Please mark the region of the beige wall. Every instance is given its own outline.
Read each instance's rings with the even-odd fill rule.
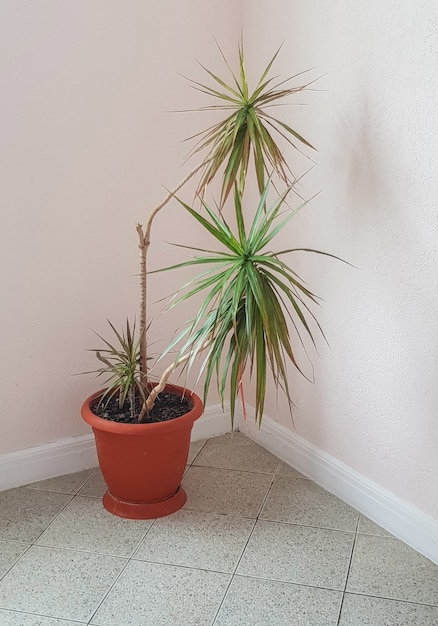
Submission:
[[[320,258],[300,257],[298,270],[324,300],[319,315],[331,347],[320,342],[320,357],[314,356],[315,386],[292,374],[297,407],[293,417],[299,435],[438,520],[438,325],[438,169],[436,143],[438,132],[438,45],[437,41],[438,11],[436,0],[411,1],[311,0],[304,2],[248,0],[245,4],[245,33],[249,57],[254,64],[263,61],[284,40],[278,68],[285,75],[313,67],[312,76],[324,76],[302,100],[309,106],[291,107],[289,116],[318,148],[317,165],[302,183],[305,197],[321,192],[297,218],[287,234],[288,244],[318,248],[348,259],[358,270]],[[290,424],[286,406],[271,395],[265,412],[285,425]]]
[[[316,384],[312,386],[291,372],[297,404],[294,419],[299,435],[437,519],[438,444],[437,325],[438,296],[437,239],[437,12],[435,0],[385,2],[307,0],[301,3],[279,0],[152,2],[114,0],[17,2],[5,0],[0,4],[2,105],[1,134],[1,342],[0,454],[87,432],[79,418],[80,401],[97,385],[92,378],[71,376],[96,365],[87,348],[96,345],[90,329],[105,332],[107,316],[117,324],[136,313],[137,252],[134,225],[187,170],[180,167],[188,147],[180,141],[201,126],[192,115],[169,114],[168,109],[190,108],[197,99],[178,74],[201,75],[195,59],[218,66],[214,35],[228,52],[235,49],[244,17],[246,46],[250,69],[260,66],[284,40],[278,68],[283,75],[315,67],[314,75],[324,75],[316,91],[307,93],[304,106],[290,108],[291,119],[319,149],[316,166],[302,183],[305,196],[321,192],[283,235],[287,245],[316,247],[340,255],[359,268],[355,269],[318,258],[300,257],[297,268],[325,301],[319,315],[331,347],[320,344],[320,357],[313,357]],[[172,207],[156,222],[153,265],[175,259],[176,251],[159,245],[162,240],[177,241],[192,225]],[[153,338],[156,353],[190,310],[160,318],[161,304],[155,307]],[[176,275],[152,280],[153,300],[170,293],[182,279]],[[290,427],[286,405],[270,394],[265,413]],[[297,159],[298,171],[308,165]]]
[[[181,167],[189,146],[181,141],[206,123],[190,114],[177,114],[169,111],[194,106],[196,96],[179,74],[201,77],[197,59],[214,66],[220,63],[214,35],[228,53],[236,47],[240,31],[240,8],[233,0],[172,2],[96,0],[88,2],[46,0],[16,2],[6,0],[0,4],[0,68],[2,96],[0,169],[1,177],[1,347],[0,453],[7,452],[87,432],[79,417],[80,403],[97,384],[93,377],[73,377],[74,373],[95,368],[95,358],[85,350],[99,343],[90,330],[106,333],[106,316],[118,324],[137,313],[137,245],[135,222],[144,220],[148,209],[164,197],[164,187],[174,186],[189,169]],[[155,267],[168,262],[175,253],[170,247],[160,247],[162,240],[178,241],[188,225],[178,210],[171,207],[156,224],[152,261]],[[151,334],[152,350],[157,353],[181,320],[172,315],[165,321],[158,317]],[[176,275],[151,280],[151,301],[171,293],[183,278]],[[157,316],[163,303],[151,311]],[[181,311],[184,320],[190,313]]]

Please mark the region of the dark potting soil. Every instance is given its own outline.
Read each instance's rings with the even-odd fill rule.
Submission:
[[[142,423],[153,423],[171,420],[181,416],[189,412],[193,407],[193,403],[189,396],[182,396],[167,392],[161,392],[158,397],[153,408],[149,412]],[[101,403],[98,399],[91,407],[92,412],[99,417],[111,421],[123,423],[138,423],[131,418],[130,405],[127,399],[121,409],[119,406],[118,395],[108,399],[104,399]],[[140,406],[140,401],[137,405]]]

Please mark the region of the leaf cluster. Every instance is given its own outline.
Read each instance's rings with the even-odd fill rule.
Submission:
[[[296,212],[281,210],[289,189],[267,210],[266,205],[269,181],[260,198],[249,228],[245,224],[241,195],[236,183],[234,191],[234,204],[237,229],[235,235],[224,219],[222,212],[216,213],[202,200],[205,216],[180,200],[181,206],[221,245],[222,250],[214,252],[198,248],[189,248],[204,253],[184,262],[161,270],[200,266],[207,269],[186,284],[174,299],[172,306],[204,292],[204,298],[196,315],[169,346],[168,351],[181,344],[176,362],[185,354],[191,354],[184,367],[190,370],[198,356],[202,358],[201,372],[205,372],[204,395],[205,400],[213,375],[223,403],[228,383],[230,392],[230,407],[232,420],[234,419],[236,399],[241,389],[243,373],[248,365],[255,378],[256,399],[255,403],[256,421],[261,422],[266,392],[268,370],[272,373],[275,385],[281,387],[292,405],[288,379],[287,360],[299,369],[290,335],[289,324],[294,328],[300,340],[303,332],[315,343],[314,336],[308,321],[309,317],[322,334],[319,324],[308,305],[317,304],[317,298],[305,285],[304,281],[283,260],[284,255],[298,251],[291,249],[275,252],[270,249],[271,242],[292,218]]]
[[[86,373],[96,373],[98,377],[106,376],[104,382],[105,390],[100,397],[100,403],[117,395],[119,407],[122,408],[128,398],[130,405],[131,416],[138,414],[137,397],[141,400],[141,405],[146,401],[145,389],[142,383],[142,375],[140,371],[140,339],[136,339],[135,321],[131,329],[128,319],[125,327],[120,333],[111,322],[107,320],[115,337],[116,342],[112,343],[99,334],[95,333],[105,344],[106,348],[91,349],[102,364],[101,368]]]
[[[223,119],[195,136],[198,140],[191,154],[207,151],[204,161],[205,166],[198,188],[198,194],[202,194],[206,187],[217,177],[223,165],[221,196],[222,207],[234,185],[238,183],[239,192],[243,193],[251,154],[252,152],[259,192],[263,193],[266,183],[265,174],[275,172],[286,185],[291,185],[294,178],[278,142],[282,138],[297,150],[301,146],[314,149],[312,145],[300,134],[283,121],[271,114],[270,110],[286,98],[306,89],[310,83],[293,86],[288,86],[290,81],[302,75],[302,73],[281,81],[268,76],[280,50],[278,50],[264,69],[253,91],[249,89],[242,43],[239,47],[239,73],[233,72],[224,55],[219,48],[230,75],[231,80],[227,82],[203,66],[203,68],[214,82],[213,86],[205,85],[196,81],[190,81],[195,89],[210,96],[216,103],[197,110],[203,111],[216,111],[225,114]]]

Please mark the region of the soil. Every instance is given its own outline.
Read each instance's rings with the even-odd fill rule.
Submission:
[[[161,392],[158,397],[153,408],[147,415],[142,423],[153,423],[171,420],[179,417],[189,412],[193,407],[193,403],[189,397],[184,397],[168,392]],[[111,421],[123,423],[137,423],[136,419],[132,421],[129,401],[127,400],[122,408],[119,407],[118,397],[114,397],[99,403],[98,399],[91,407],[92,412],[99,417]]]

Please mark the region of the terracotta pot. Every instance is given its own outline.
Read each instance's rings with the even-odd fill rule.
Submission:
[[[180,484],[185,470],[189,451],[191,430],[194,422],[203,414],[203,403],[197,395],[177,386],[167,385],[166,391],[189,396],[194,403],[191,411],[177,418],[163,422],[147,424],[126,424],[109,421],[96,416],[90,409],[91,404],[102,392],[95,393],[84,402],[81,411],[82,419],[91,426],[94,432],[99,463],[107,488],[103,501],[104,507],[113,514],[130,519],[151,519],[168,515],[180,509],[188,498]]]

